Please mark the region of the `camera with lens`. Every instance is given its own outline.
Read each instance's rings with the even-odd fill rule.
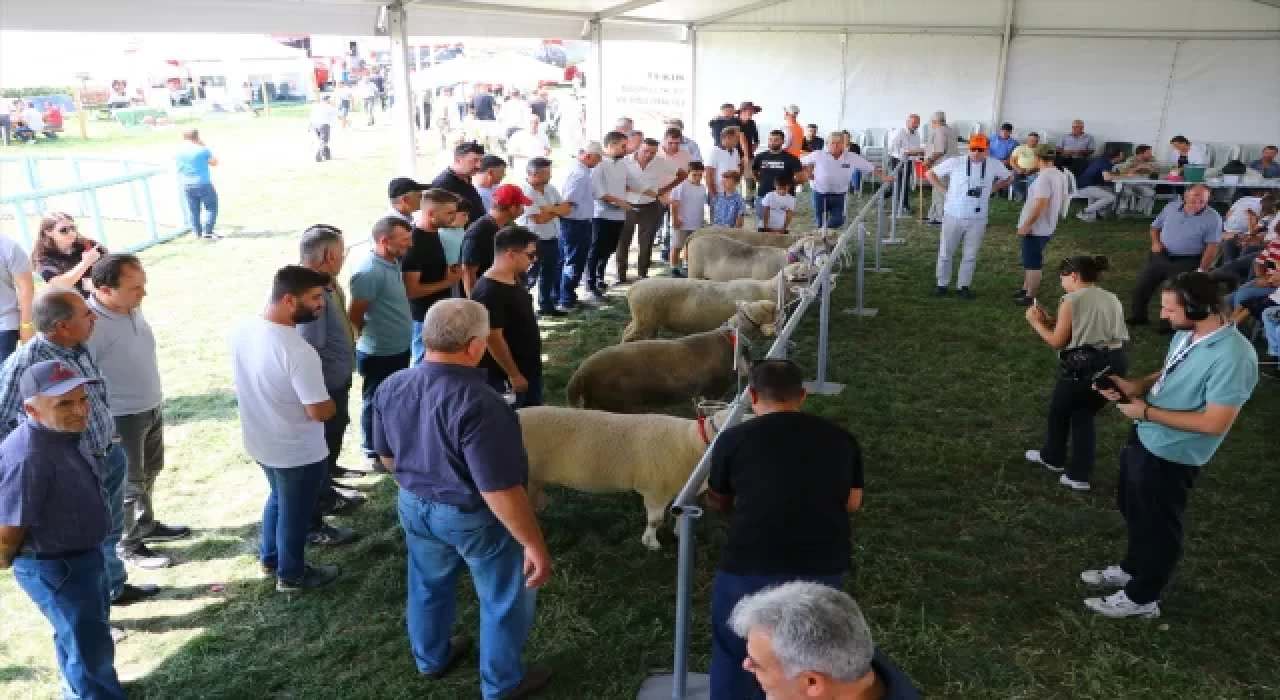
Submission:
[[[972,187],[967,190],[966,195],[971,198],[980,198],[982,195],[983,189],[980,185],[979,187]]]

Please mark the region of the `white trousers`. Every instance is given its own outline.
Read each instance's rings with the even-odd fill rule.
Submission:
[[[1115,201],[1116,197],[1114,189],[1100,186],[1090,186],[1079,190],[1077,195],[1087,198],[1088,204],[1084,212],[1087,216],[1095,216],[1103,210],[1112,205]]]
[[[983,239],[987,225],[987,218],[962,218],[948,215],[943,217],[936,270],[937,283],[938,287],[948,287],[952,272],[952,260],[957,249],[963,244],[963,251],[957,281],[957,288],[969,287],[976,267],[977,255]]]

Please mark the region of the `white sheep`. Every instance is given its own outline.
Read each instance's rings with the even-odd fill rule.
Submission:
[[[636,491],[642,496],[646,513],[646,525],[641,542],[652,550],[660,549],[657,531],[663,523],[668,506],[688,480],[712,439],[727,419],[728,409],[704,419],[693,420],[660,414],[623,415],[594,410],[539,406],[518,410],[524,445],[529,461],[528,492],[532,503],[541,510],[545,502],[542,486],[548,483],[594,493]]]
[[[694,231],[687,240],[691,241],[696,238],[708,235],[719,235],[757,246],[765,246],[786,249],[802,240],[813,237],[821,237],[822,231],[799,232],[795,233],[763,232],[754,230],[717,226],[710,226]],[[828,230],[826,236],[827,245],[834,245],[841,233],[835,230]]]
[[[628,292],[627,299],[631,313],[631,321],[624,331],[623,342],[653,338],[662,329],[685,335],[714,329],[737,310],[737,302],[751,302],[744,313],[760,324],[778,314],[776,302],[780,297],[783,303],[790,301],[798,290],[793,284],[807,281],[814,271],[813,266],[806,263],[792,263],[770,280],[756,280],[744,279],[725,282],[682,278],[651,278],[637,281]]]
[[[800,261],[814,262],[817,254],[826,250],[826,245],[818,238],[804,238],[785,250],[766,246],[756,246],[719,235],[704,235],[691,240],[687,246],[689,278],[723,281],[739,279],[769,280],[779,273],[787,264]]]
[[[762,324],[745,314],[745,303],[739,303],[739,310],[724,327],[675,339],[642,340],[603,348],[589,357],[575,370],[566,387],[567,405],[577,408],[588,408],[620,413],[642,413],[704,397],[720,398],[734,388],[737,377],[746,375],[750,358],[738,329],[771,336],[775,330],[773,318]]]

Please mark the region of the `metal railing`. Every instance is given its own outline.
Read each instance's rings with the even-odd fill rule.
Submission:
[[[831,295],[834,276],[841,271],[843,254],[856,238],[855,288],[856,308],[851,311],[860,316],[874,315],[874,311],[863,307],[863,288],[865,280],[867,228],[865,222],[872,208],[876,206],[878,225],[875,236],[875,260],[878,268],[884,230],[884,204],[886,197],[893,197],[895,215],[899,199],[899,170],[910,165],[905,159],[894,169],[892,182],[883,183],[846,228],[808,288],[801,293],[798,304],[777,336],[765,358],[770,359],[785,358],[789,342],[814,300],[820,298],[820,308],[816,379],[808,384],[814,393],[837,393],[838,386],[826,382]],[[742,391],[734,400],[725,424],[713,439],[685,485],[671,506],[671,511],[678,519],[679,538],[674,658],[670,697],[674,700],[685,700],[688,689],[689,628],[695,545],[693,522],[704,514],[696,501],[710,470],[710,455],[723,430],[738,423],[749,404],[748,392]]]
[[[30,250],[34,236],[28,217],[42,215],[49,211],[63,210],[79,218],[88,218],[94,240],[118,252],[135,252],[183,234],[191,228],[186,218],[186,206],[170,168],[156,164],[100,157],[45,155],[0,156],[0,166],[16,164],[19,175],[11,169],[0,170],[0,210],[9,209],[23,243]],[[123,245],[113,246],[109,241],[107,221],[139,222],[145,228],[140,234],[129,236]],[[157,202],[172,201],[176,209],[168,209],[166,218],[184,223],[172,226],[163,225],[157,210]],[[48,187],[42,184],[53,178],[70,184]],[[110,197],[99,196],[106,189],[114,189]],[[50,171],[56,167],[61,171],[51,177]]]

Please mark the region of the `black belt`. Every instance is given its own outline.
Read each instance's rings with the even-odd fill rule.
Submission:
[[[55,553],[45,553],[41,552],[35,553],[27,553],[19,552],[15,557],[22,558],[27,558],[37,560],[57,560],[68,559],[84,555],[95,551],[95,547],[86,549],[74,550]]]
[[[1202,257],[1202,253],[1195,254],[1177,255],[1170,254],[1166,252],[1166,257],[1171,260],[1192,259],[1198,259]]]

